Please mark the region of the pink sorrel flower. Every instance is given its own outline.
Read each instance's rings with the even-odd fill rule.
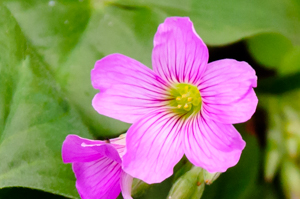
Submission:
[[[117,138],[109,140],[109,143],[104,141],[84,139],[76,135],[68,135],[65,140],[62,147],[62,156],[64,163],[72,163],[72,167],[76,177],[76,187],[82,199],[97,199],[101,198],[108,199],[116,199],[122,189],[122,194],[125,199],[131,199],[131,191],[132,177],[122,170],[122,157],[125,152],[125,137],[121,136]]]
[[[152,54],[153,71],[135,60],[120,54],[112,54],[96,62],[91,74],[93,88],[101,90],[95,96],[92,103],[94,108],[101,114],[133,124],[127,132],[127,152],[123,158],[123,169],[132,176],[140,179],[148,183],[160,182],[171,175],[176,164],[184,155],[195,165],[203,168],[210,172],[224,172],[230,167],[236,165],[245,146],[245,142],[232,124],[244,122],[250,118],[255,111],[258,100],[253,89],[257,84],[257,78],[255,72],[249,64],[231,59],[225,59],[208,63],[208,49],[204,43],[195,31],[192,23],[188,18],[173,17],[166,19],[164,23],[159,26],[154,38],[154,48]]]

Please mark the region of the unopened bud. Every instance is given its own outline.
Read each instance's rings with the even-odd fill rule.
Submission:
[[[281,171],[281,178],[285,194],[287,195],[287,198],[300,198],[300,191],[299,187],[300,183],[300,170],[295,163],[289,160],[285,160],[283,163]]]
[[[172,187],[167,198],[170,199],[187,199],[185,198],[194,199],[198,199],[202,196],[204,189],[205,185],[204,180],[204,172],[202,168],[193,166],[195,167],[193,167],[187,172],[179,178],[176,181]]]
[[[215,172],[211,173],[205,170],[204,173],[204,180],[207,185],[211,185],[220,175],[222,172]]]
[[[280,148],[270,147],[268,149],[267,147],[265,162],[264,176],[267,182],[268,181],[272,181],[278,169],[281,162],[282,156],[282,152],[278,150]]]
[[[299,144],[297,139],[296,136],[291,136],[289,137],[285,140],[286,146],[288,153],[289,154],[291,158],[295,158],[297,157]]]
[[[190,170],[193,166],[193,164],[189,162],[186,158],[185,156],[180,162],[179,165],[178,163],[174,169],[173,182],[174,182],[180,177]]]
[[[271,100],[269,104],[269,129],[267,133],[267,144],[265,161],[264,168],[264,176],[267,182],[268,181],[272,181],[277,172],[282,161],[284,144],[284,138],[282,130],[283,128],[283,122],[281,117],[281,113],[279,109],[278,102],[276,98],[270,98],[274,100],[274,101]]]
[[[132,190],[131,194],[134,198],[139,197],[145,193],[145,191],[147,191],[151,185],[150,185],[146,183],[141,180],[134,178],[133,181],[132,186]]]

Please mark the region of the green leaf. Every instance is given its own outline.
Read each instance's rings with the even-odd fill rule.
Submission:
[[[97,91],[92,88],[90,81],[90,72],[95,62],[104,56],[113,53],[121,53],[134,58],[151,67],[151,54],[153,37],[159,23],[163,22],[166,17],[174,15],[179,16],[190,16],[199,35],[210,45],[224,45],[263,32],[277,32],[283,34],[295,43],[300,44],[299,3],[293,0],[267,0],[262,2],[258,0],[248,1],[232,0],[226,1],[217,0],[213,1],[202,1],[189,0],[185,1],[175,0],[145,0],[141,1],[135,0],[80,0],[76,1],[66,0],[51,0],[47,1],[33,0],[28,1],[14,0],[3,0],[16,18],[28,40],[41,56],[44,62],[48,65],[57,81],[70,101],[79,111],[84,121],[95,135],[106,137],[115,136],[125,131],[129,125],[98,114],[91,106],[91,100]]]
[[[125,6],[130,6],[134,8],[139,7],[149,7],[159,13],[163,12],[167,16],[190,16],[195,25],[195,29],[208,45],[222,45],[230,43],[255,34],[266,32],[274,32],[283,34],[296,44],[300,44],[300,40],[299,36],[300,32],[300,11],[300,3],[296,0],[264,0],[266,1],[254,0],[249,1],[243,0],[226,0],[228,1],[218,0],[209,1],[201,0],[198,1],[194,0],[180,1],[182,0],[166,0],[162,1],[158,0],[113,0],[109,2],[118,3]]]
[[[277,74],[275,77],[259,80],[257,91],[261,93],[279,94],[300,88],[300,83],[299,79],[300,75],[300,46],[294,45],[292,43],[289,39],[280,34],[269,33],[267,34],[262,34],[252,37],[247,40],[248,49],[253,58],[259,63],[266,67],[276,70]]]
[[[95,61],[100,59],[104,56],[113,53],[119,52],[138,59],[150,67],[152,39],[157,25],[150,22],[157,18],[151,15],[151,10],[143,9],[134,11],[125,9],[115,6],[104,6],[103,1],[88,2],[87,0],[83,1],[73,1],[61,0],[51,4],[47,1],[32,0],[28,3],[23,1],[7,1],[6,4],[17,19],[26,36],[41,55],[43,55],[44,60],[49,66],[55,77],[70,100],[78,109],[81,114],[84,121],[88,125],[95,135],[106,137],[115,136],[125,131],[130,125],[101,115],[95,111],[91,105],[92,98],[98,92],[91,87],[90,72],[94,65]],[[145,26],[141,16],[146,17],[149,25]],[[64,43],[68,43],[73,45],[66,47]],[[81,19],[79,25],[77,18]],[[141,32],[139,27],[144,27]],[[145,32],[147,36],[143,36]],[[68,35],[76,35],[71,37]]]
[[[300,46],[293,46],[293,48],[289,50],[289,51],[283,58],[278,69],[279,74],[282,75],[286,75],[296,73],[300,71]]]
[[[9,187],[26,187],[38,189],[72,198],[77,198],[79,197],[75,188],[75,178],[70,165],[66,165],[62,163],[61,154],[61,146],[63,141],[68,134],[77,134],[88,138],[92,138],[88,130],[75,110],[65,97],[62,92],[58,84],[55,82],[51,73],[25,39],[18,25],[7,9],[0,4],[0,93],[0,157],[1,161],[0,168],[0,188]]]
[[[280,34],[268,33],[270,34],[262,34],[252,37],[247,40],[247,43],[249,51],[254,58],[261,64],[267,67],[274,68],[279,68],[280,65],[284,57],[293,47],[292,42],[287,38]]]
[[[213,1],[195,0],[180,1],[176,0],[109,0],[51,0],[47,1],[33,0],[1,0],[9,10],[1,7],[0,18],[0,155],[1,162],[0,169],[0,187],[15,186],[22,186],[34,188],[71,197],[78,197],[74,184],[74,176],[69,165],[62,165],[60,154],[60,147],[66,135],[70,133],[78,134],[84,137],[91,137],[89,131],[97,136],[110,137],[125,131],[129,125],[100,115],[91,107],[91,100],[97,91],[92,88],[90,78],[90,71],[97,60],[108,54],[117,52],[135,58],[151,68],[151,54],[153,38],[158,25],[168,16],[190,16],[199,35],[210,45],[223,45],[264,32],[279,33],[285,36],[295,45],[300,45],[299,2],[295,0],[269,0],[263,1],[257,0],[249,1],[231,0],[225,1],[217,0]],[[251,138],[245,150],[249,161],[242,157],[243,166],[237,166],[237,173],[243,175],[252,164],[253,168],[242,180],[233,172],[233,168],[221,176],[212,186],[223,186],[215,184],[219,181],[224,181],[225,191],[215,193],[228,195],[226,191],[236,193],[237,197],[245,192],[234,188],[240,186],[247,189],[256,177],[257,173],[258,149]],[[268,85],[272,86],[273,94],[288,91],[281,85],[288,84],[293,88],[299,85],[299,74],[274,80],[276,84],[258,84],[263,87],[262,92],[271,92]],[[289,61],[298,62],[296,50],[294,55],[284,61],[286,65],[290,65]],[[230,175],[240,184],[232,183]],[[162,195],[159,191],[150,196]],[[171,186],[169,180],[166,187]]]
[[[289,75],[300,71],[300,46],[294,46],[290,40],[282,35],[278,34],[260,34],[262,35],[255,36],[247,40],[248,48],[253,58],[261,64],[267,67],[272,68],[277,70],[279,76]]]

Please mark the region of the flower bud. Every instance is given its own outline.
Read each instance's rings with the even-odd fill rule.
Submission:
[[[188,172],[187,172],[176,180],[176,181],[172,187],[167,198],[170,199],[183,199],[187,198],[192,199],[198,199],[201,197],[204,190],[205,185],[204,180],[204,171],[202,168],[193,166]]]
[[[181,163],[178,163],[174,169],[173,182],[174,182],[180,177],[190,170],[193,166],[192,162],[191,164],[185,157],[179,162]]]
[[[287,138],[286,138],[285,142],[286,144],[286,148],[288,153],[291,158],[297,158],[298,154],[298,152],[299,144],[297,139],[296,136],[291,136]]]
[[[149,189],[150,185],[141,180],[134,178],[133,180],[132,187],[132,191],[131,193],[134,198],[139,197],[145,193],[145,191],[147,191]]]
[[[269,105],[269,129],[267,133],[267,144],[264,168],[264,176],[267,182],[268,181],[272,181],[277,172],[282,161],[282,157],[284,156],[284,143],[283,124],[284,126],[281,114],[280,106],[278,106],[278,99],[274,98],[271,98],[273,99],[269,101],[268,107]]]
[[[220,175],[222,172],[215,172],[211,173],[205,170],[204,173],[204,180],[207,185],[211,185]]]
[[[264,176],[267,182],[268,181],[272,181],[278,169],[281,162],[282,156],[282,152],[277,148],[273,148],[275,147],[267,149],[266,154],[265,163]]]
[[[282,167],[281,172],[281,178],[284,190],[287,197],[288,198],[300,198],[300,191],[299,187],[300,183],[300,169],[296,164],[289,160],[285,160]]]

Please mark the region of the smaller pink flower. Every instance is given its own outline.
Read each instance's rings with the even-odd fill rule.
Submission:
[[[76,187],[81,198],[84,199],[116,199],[122,190],[122,194],[125,199],[132,199],[131,194],[132,177],[122,170],[122,157],[125,152],[125,136],[122,135],[118,138],[108,140],[110,141],[91,140],[82,138],[76,135],[68,135],[65,140],[62,147],[62,158],[64,163],[72,163],[72,167],[76,177]]]

